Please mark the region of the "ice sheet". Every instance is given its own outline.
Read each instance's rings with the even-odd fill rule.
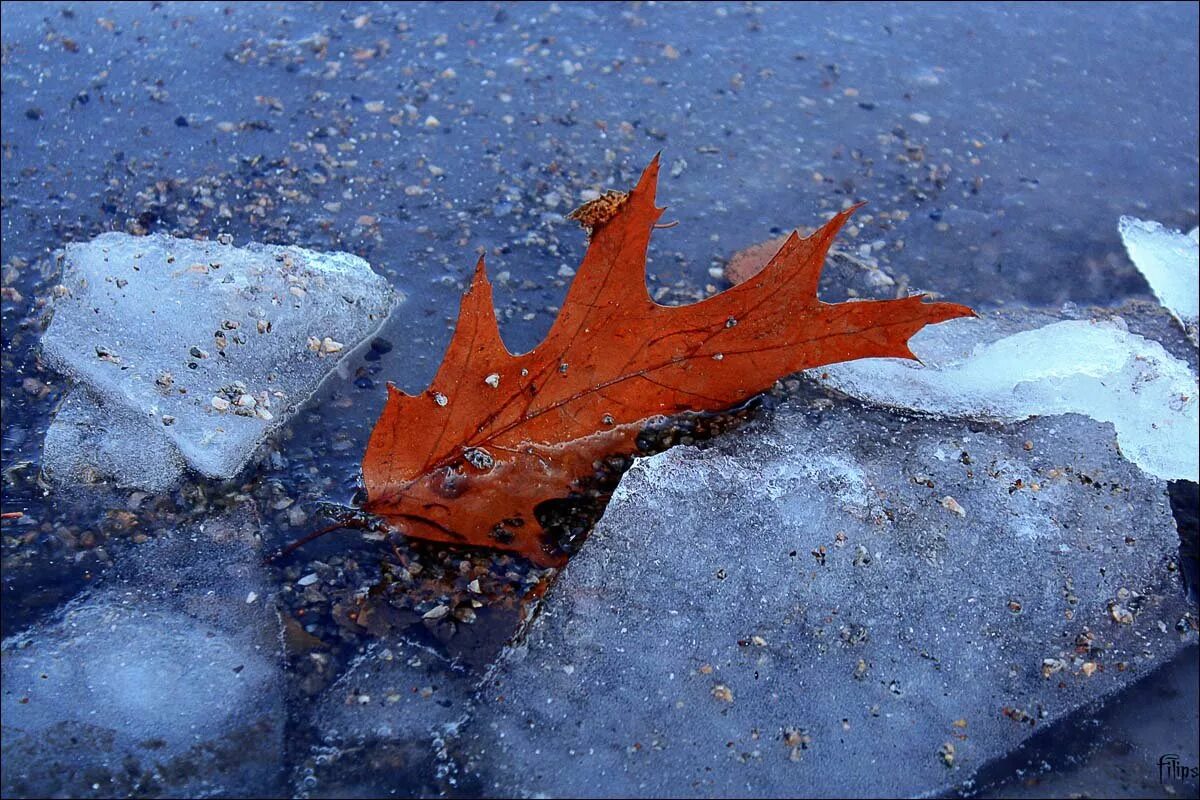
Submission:
[[[809,373],[839,391],[870,402],[946,416],[1014,421],[1042,415],[1078,413],[1113,425],[1122,454],[1152,475],[1164,478],[1196,480],[1199,468],[1196,444],[1199,436],[1196,375],[1186,363],[1170,354],[1159,343],[1128,332],[1120,321],[1067,320],[991,340],[989,322],[963,319],[925,328],[909,344],[922,363],[896,359],[871,359],[832,365]]]

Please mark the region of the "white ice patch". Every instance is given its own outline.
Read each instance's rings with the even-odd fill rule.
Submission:
[[[1200,229],[1195,229],[1188,235],[1167,228],[1156,222],[1122,216],[1119,221],[1119,231],[1130,258],[1146,279],[1159,302],[1174,314],[1186,328],[1195,343],[1197,322],[1200,315]]]
[[[1121,454],[1148,473],[1162,478],[1197,480],[1200,464],[1196,444],[1198,436],[1197,379],[1186,363],[1169,354],[1160,344],[1129,332],[1118,322],[1065,321],[1008,336],[988,344],[974,344],[973,320],[957,320],[922,330],[909,344],[926,366],[902,359],[870,359],[828,366],[810,374],[846,394],[878,404],[949,416],[1014,421],[1042,415],[1077,413],[1114,425]]]
[[[11,696],[22,701],[3,703],[4,726],[31,733],[73,723],[112,729],[137,741],[160,740],[159,748],[172,755],[237,727],[236,720],[256,715],[259,699],[266,696],[276,673],[269,659],[229,636],[190,617],[156,609],[146,610],[104,602],[75,604],[65,612],[60,624],[34,629],[33,633],[4,641],[4,683]]]
[[[866,477],[861,468],[848,458],[840,455],[814,457],[798,466],[780,461],[762,467],[758,475],[763,493],[768,499],[775,501],[798,494],[805,487],[818,484],[834,498],[842,509],[862,514],[867,511],[870,490]]]

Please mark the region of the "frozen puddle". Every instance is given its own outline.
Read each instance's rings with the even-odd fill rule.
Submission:
[[[3,767],[0,782],[5,796],[52,797],[176,796],[249,796],[280,789],[282,774],[284,711],[278,623],[253,537],[258,530],[251,515],[237,512],[167,538],[138,545],[96,588],[68,604],[55,618],[3,641]]]
[[[1113,425],[1122,455],[1159,478],[1196,480],[1200,467],[1196,445],[1199,436],[1197,376],[1187,363],[1169,353],[1160,343],[1129,332],[1121,320],[1064,320],[1014,332],[1019,326],[1042,323],[1043,315],[1017,314],[957,320],[926,328],[911,339],[910,346],[924,364],[898,359],[874,359],[838,364],[810,371],[813,376],[841,392],[872,403],[950,417],[1015,421],[1037,416],[1076,413]]]
[[[524,640],[481,686],[474,715],[450,750],[483,793],[502,796],[925,796],[967,785],[981,767],[1005,756],[1038,730],[1146,674],[1197,638],[1174,563],[1179,544],[1164,484],[1118,455],[1108,426],[1072,413],[994,427],[950,419],[906,418],[896,412],[845,405],[765,419],[699,450],[683,446],[637,462],[622,481],[599,526],[548,593]]]
[[[52,321],[42,340],[42,352],[49,365],[71,377],[79,388],[64,403],[46,438],[44,469],[57,482],[93,482],[109,478],[122,485],[162,490],[180,479],[185,465],[211,478],[231,478],[245,465],[263,438],[294,413],[346,354],[379,327],[392,307],[393,295],[387,282],[358,257],[343,253],[323,254],[299,248],[252,244],[242,248],[208,241],[107,233],[87,243],[66,247],[63,279]]]

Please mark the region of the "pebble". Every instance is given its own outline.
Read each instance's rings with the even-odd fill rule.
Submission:
[[[1114,621],[1120,624],[1132,624],[1135,619],[1131,611],[1125,607],[1117,603],[1112,603],[1109,607],[1109,611],[1111,616]]]
[[[953,497],[946,496],[941,499],[941,505],[948,510],[962,517],[965,517],[967,512]]]
[[[424,614],[423,615],[423,619],[432,620],[436,620],[440,619],[448,614],[450,610],[448,606],[440,604]]]

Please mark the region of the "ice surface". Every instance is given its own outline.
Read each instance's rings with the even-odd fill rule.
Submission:
[[[283,724],[279,628],[256,542],[257,526],[247,513],[235,512],[161,540],[139,545],[98,587],[68,604],[54,619],[3,641],[3,792],[5,796],[168,796],[255,795],[282,784]]]
[[[1188,235],[1168,229],[1157,222],[1122,216],[1119,221],[1119,230],[1126,249],[1135,266],[1142,272],[1157,298],[1185,327],[1195,345],[1197,339],[1197,326],[1200,315],[1200,229],[1193,229]]]
[[[1196,444],[1199,436],[1197,377],[1188,364],[1167,352],[1161,344],[1129,332],[1120,320],[1067,320],[997,337],[1006,324],[998,318],[956,320],[923,329],[909,344],[924,364],[898,359],[874,359],[838,364],[812,371],[813,375],[839,391],[870,402],[940,415],[1012,421],[1053,414],[1079,413],[1114,425],[1122,454],[1151,474],[1162,478],[1196,480],[1200,467]]]
[[[430,649],[401,640],[375,641],[323,695],[310,720],[320,742],[296,770],[296,792],[302,796],[335,797],[361,797],[394,795],[431,796],[438,792],[439,753],[447,732],[453,731],[465,716],[478,678]]]
[[[1009,425],[917,418],[848,404],[768,419],[723,437],[707,450],[680,447],[634,464],[595,531],[552,588],[520,647],[509,652],[479,693],[477,710],[450,750],[486,794],[509,796],[922,796],[951,790],[1064,715],[1141,677],[1197,637],[1174,562],[1179,545],[1164,486],[1116,454],[1108,426],[1078,415],[1046,417]]]
[[[45,468],[52,478],[74,479],[87,470],[126,484],[158,489],[177,480],[179,461],[210,477],[230,478],[242,468],[263,438],[301,405],[342,357],[380,325],[391,308],[393,296],[387,282],[358,257],[343,253],[323,254],[299,248],[251,244],[243,248],[205,241],[108,233],[86,243],[66,247],[62,295],[55,302],[54,317],[41,342],[45,361],[84,386],[105,405],[99,409],[82,396],[67,404],[49,439]],[[94,464],[73,448],[84,444],[97,453]]]
[[[461,717],[465,713],[464,694],[454,692],[471,681],[463,668],[455,666],[433,650],[400,641],[374,643],[328,691],[317,712],[321,729],[329,739],[344,742],[372,738],[409,738],[431,740],[436,729]]]
[[[110,479],[122,486],[136,486],[153,492],[166,491],[187,467],[177,447],[165,436],[155,430],[150,421],[125,405],[101,399],[84,385],[70,391],[60,404],[43,443],[43,462],[55,481],[66,484],[90,484]]]

